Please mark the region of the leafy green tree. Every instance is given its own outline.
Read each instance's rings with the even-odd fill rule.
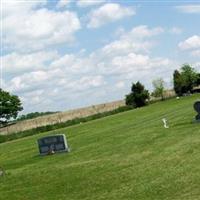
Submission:
[[[183,93],[190,92],[191,92],[196,83],[197,79],[197,74],[194,68],[193,68],[188,64],[184,64],[181,69],[181,74],[183,83],[182,86],[182,91]]]
[[[136,82],[138,83],[133,83],[131,89],[131,93],[127,95],[126,94],[125,102],[126,100],[126,105],[129,105],[133,107],[141,107],[146,105],[147,103],[148,98],[149,100],[149,93],[140,82]]]
[[[174,89],[177,95],[180,96],[182,95],[182,78],[180,72],[177,70],[175,70],[173,75]]]
[[[196,84],[197,86],[200,85],[200,72],[198,75],[197,73],[197,77]]]
[[[12,95],[8,92],[5,91],[0,88],[0,122],[1,124],[6,123],[9,119],[14,118],[15,120],[17,116],[19,111],[23,110],[23,108],[21,104],[21,102],[18,96],[14,95]]]
[[[156,97],[161,97],[162,100],[164,100],[164,95],[165,85],[164,87],[165,83],[164,80],[161,78],[159,78],[152,81],[152,82],[154,89],[153,93],[151,94]]]
[[[177,95],[181,96],[182,95],[185,93],[192,92],[193,87],[197,84],[198,77],[198,73],[196,72],[194,68],[193,68],[188,64],[184,64],[181,68],[180,72],[177,70],[174,71],[173,79],[174,81],[174,89]]]

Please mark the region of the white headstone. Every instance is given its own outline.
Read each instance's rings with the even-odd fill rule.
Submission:
[[[168,119],[164,118],[162,119],[164,128],[169,128],[169,126],[167,124],[167,120]]]

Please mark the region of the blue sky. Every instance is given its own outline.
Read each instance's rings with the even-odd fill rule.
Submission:
[[[121,99],[130,91],[131,83],[139,80],[150,90],[152,90],[152,80],[163,77],[167,88],[172,88],[172,75],[174,70],[180,68],[183,63],[189,63],[198,71],[200,71],[200,1],[132,1],[92,0],[61,0],[57,1],[47,0],[34,1],[14,0],[1,0],[1,88],[19,96],[23,103],[25,113],[37,111],[47,111],[66,110]]]

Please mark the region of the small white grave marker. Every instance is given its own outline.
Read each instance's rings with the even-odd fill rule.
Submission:
[[[4,171],[3,168],[0,167],[0,176],[3,176],[4,175]]]
[[[164,127],[165,128],[169,128],[169,126],[167,124],[167,119],[165,118],[162,119]]]

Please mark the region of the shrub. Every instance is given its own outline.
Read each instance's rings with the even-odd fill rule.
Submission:
[[[127,95],[126,96],[126,100],[125,98],[126,104],[126,105],[131,106],[137,108],[135,107],[140,107],[144,106],[148,103],[149,97],[149,93],[140,82],[137,82],[135,85],[133,82],[131,89],[131,93]]]

